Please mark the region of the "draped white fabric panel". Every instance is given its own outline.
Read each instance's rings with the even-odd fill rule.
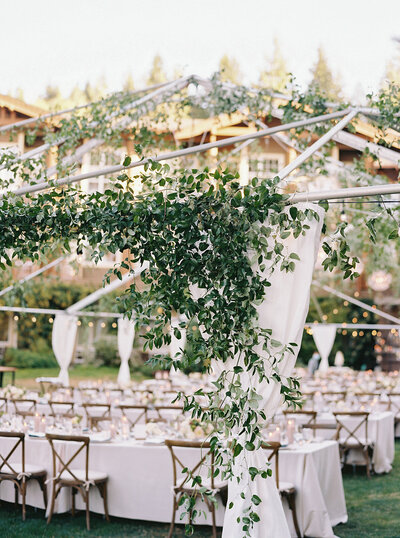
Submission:
[[[278,366],[281,376],[290,376],[296,361],[297,353],[300,346],[309,303],[309,296],[313,270],[317,254],[324,212],[314,205],[298,204],[298,209],[313,208],[320,216],[320,221],[313,220],[309,222],[310,228],[306,234],[295,239],[291,236],[284,242],[289,252],[297,253],[300,258],[296,263],[295,271],[291,273],[280,272],[278,268],[269,279],[272,285],[267,291],[264,303],[258,307],[259,327],[272,329],[272,337],[283,344],[294,342],[298,344],[295,354],[287,354]],[[226,511],[222,538],[239,538],[243,537],[242,524],[237,524],[237,517],[241,517],[244,509],[248,506],[251,495],[257,494],[262,500],[257,510],[261,520],[254,525],[251,534],[252,538],[288,538],[290,534],[274,479],[265,479],[258,477],[250,483],[250,489],[245,490],[249,467],[265,468],[266,459],[264,451],[262,449],[252,452],[244,451],[235,459],[235,476],[242,478],[238,484],[236,478],[230,482],[228,503],[233,502],[233,508]],[[274,381],[260,385],[244,371],[241,381],[243,387],[253,386],[263,398],[263,406],[267,417],[272,417],[281,403],[280,385]],[[265,368],[270,371],[269,363],[265,362]],[[245,491],[245,500],[239,495]],[[259,353],[264,354],[263,349],[258,349]]]
[[[121,359],[121,363],[118,375],[117,381],[119,385],[124,386],[128,385],[130,382],[130,377],[129,360],[131,355],[135,333],[134,321],[126,318],[118,318],[118,351]]]
[[[77,323],[78,319],[76,316],[65,314],[56,314],[53,324],[52,337],[52,348],[60,368],[59,379],[65,386],[69,386],[69,379],[68,368],[72,360],[74,351],[77,331]]]
[[[333,346],[335,340],[336,334],[336,327],[334,326],[319,324],[321,325],[313,325],[312,329],[313,333],[313,336],[316,346],[321,357],[321,361],[319,367],[319,371],[326,371],[329,367],[328,358]]]

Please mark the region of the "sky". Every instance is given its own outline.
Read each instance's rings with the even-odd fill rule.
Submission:
[[[17,88],[23,88],[25,100],[33,102],[50,84],[59,86],[63,94],[68,94],[76,84],[83,88],[87,81],[94,82],[104,76],[110,91],[120,89],[128,74],[132,74],[136,87],[142,87],[155,54],[161,54],[171,79],[177,67],[185,74],[195,73],[207,77],[217,70],[220,57],[226,53],[237,59],[247,82],[256,81],[268,55],[272,53],[274,37],[278,38],[289,69],[303,86],[309,82],[311,65],[315,64],[318,46],[323,46],[333,71],[340,74],[346,96],[351,97],[360,85],[365,93],[377,88],[382,78],[386,64],[395,54],[398,47],[392,38],[400,35],[400,0],[237,0],[0,0],[1,40],[1,60],[0,93],[15,92]]]

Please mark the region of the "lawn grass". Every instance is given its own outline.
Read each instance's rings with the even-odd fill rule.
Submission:
[[[100,379],[104,381],[116,381],[118,374],[118,367],[113,367],[86,365],[75,365],[69,369],[70,383],[75,386],[81,381],[86,380],[96,380]],[[35,380],[38,377],[57,377],[59,373],[59,368],[20,368],[16,373],[16,379],[15,384],[18,386],[33,389],[40,388]],[[136,372],[131,375],[132,380],[140,381],[145,377],[140,373]],[[3,387],[11,382],[11,375],[6,373],[4,376]]]
[[[336,536],[342,538],[400,538],[400,442],[396,442],[396,456],[392,472],[387,475],[372,476],[369,481],[361,469],[355,476],[351,471],[344,474],[344,483],[349,520],[347,524],[338,525],[334,530]],[[0,507],[0,536],[5,538],[36,537],[111,537],[115,538],[134,537],[160,538],[167,536],[169,525],[114,518],[107,524],[99,514],[91,514],[92,531],[86,532],[84,513],[80,512],[74,518],[69,514],[55,515],[51,524],[47,526],[44,517],[44,512],[28,507],[27,520],[22,522],[20,508],[8,503],[3,503]],[[210,527],[196,527],[194,536],[200,538],[211,537]],[[184,527],[179,525],[176,529],[174,537],[184,537]]]

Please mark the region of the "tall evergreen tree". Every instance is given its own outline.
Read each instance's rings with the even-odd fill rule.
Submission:
[[[259,82],[261,86],[279,91],[283,91],[289,82],[290,78],[287,67],[285,58],[283,57],[278,39],[274,38],[274,48],[272,57],[267,58],[267,68],[260,73]]]
[[[226,54],[220,59],[219,66],[219,70],[221,73],[221,80],[225,82],[229,81],[235,84],[240,84],[242,80],[242,75],[238,61],[234,57],[230,57]]]
[[[318,50],[318,56],[317,61],[311,71],[312,75],[312,81],[311,79],[310,87],[318,88],[327,98],[333,101],[337,101],[342,99],[341,86],[339,80],[335,78],[330,68],[323,48],[320,46]]]
[[[163,60],[159,54],[154,56],[152,65],[146,82],[148,86],[159,84],[167,81],[167,76],[164,70]]]

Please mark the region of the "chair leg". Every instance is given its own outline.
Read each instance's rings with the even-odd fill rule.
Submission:
[[[174,528],[175,524],[175,519],[177,507],[178,500],[177,500],[175,495],[174,494],[173,501],[173,509],[171,523],[169,530],[168,537],[166,538],[172,538]]]
[[[295,495],[296,494],[292,493],[288,495],[287,494],[287,498],[290,510],[291,510],[293,519],[293,523],[295,528],[296,534],[298,538],[302,538],[302,535],[300,531],[298,523],[297,516],[295,501]]]
[[[27,484],[24,478],[22,480],[21,487],[22,507],[22,518],[24,522],[26,518],[26,492]]]
[[[38,478],[38,482],[43,495],[44,504],[44,508],[46,511],[47,507],[48,500],[47,497],[47,491],[46,480],[46,476],[41,476],[43,477]]]
[[[108,510],[107,486],[108,485],[106,481],[99,484],[97,484],[98,489],[102,498],[103,498],[104,509],[105,517],[106,521],[110,521]]]
[[[71,487],[71,502],[72,500],[71,507],[71,513],[74,518],[75,515],[75,499],[76,491],[74,487]]]
[[[86,504],[86,523],[87,529],[89,532],[90,528],[90,520],[89,501],[89,488],[86,492],[85,502]]]
[[[56,485],[53,481],[52,487],[51,498],[51,502],[50,509],[47,521],[47,523],[48,525],[51,521],[53,515],[55,502],[56,494]]]
[[[15,505],[18,505],[18,501],[19,489],[17,484],[15,483],[14,482],[15,496]]]
[[[210,512],[211,510],[212,522],[212,534],[213,538],[217,538],[216,518],[215,513],[215,507],[213,503],[211,501]]]
[[[367,478],[370,478],[370,460],[368,450],[368,448],[365,452],[366,468]]]

